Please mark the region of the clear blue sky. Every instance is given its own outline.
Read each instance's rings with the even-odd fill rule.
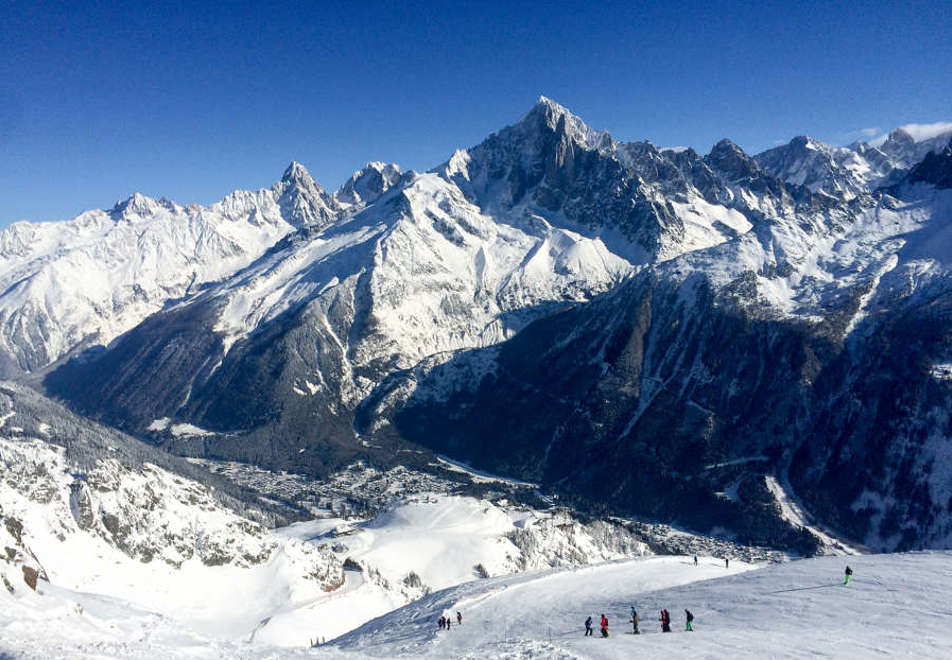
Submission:
[[[541,93],[561,102],[592,125],[624,140],[649,139],[661,146],[690,145],[705,153],[716,140],[728,136],[752,154],[802,133],[840,144],[856,139],[862,129],[952,120],[952,2],[609,2],[297,2],[44,2],[40,0],[1,0],[0,5],[0,227],[14,220],[62,220],[88,208],[108,207],[135,191],[185,202],[211,203],[234,189],[268,187],[292,159],[303,162],[322,185],[333,190],[368,160],[396,161],[404,168],[427,169],[523,115]]]

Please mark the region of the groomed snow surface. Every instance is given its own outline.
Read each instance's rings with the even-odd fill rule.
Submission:
[[[802,560],[755,570],[703,558],[697,568],[685,557],[658,557],[593,567],[568,573],[516,577],[468,585],[437,594],[371,623],[336,641],[334,646],[379,657],[407,656],[477,658],[852,658],[889,657],[952,658],[948,595],[952,584],[948,553],[922,553]],[[596,623],[603,612],[610,619],[610,638],[583,637],[583,620],[590,614]],[[442,611],[463,613],[463,626],[437,632],[434,622]],[[640,610],[642,635],[629,635],[628,613],[632,604]],[[657,616],[663,606],[671,612],[673,634],[661,634]],[[695,613],[695,633],[684,632],[684,607]],[[856,573],[849,587],[841,584],[847,560]]]
[[[703,558],[696,568],[688,557],[654,557],[559,572],[541,572],[479,580],[431,594],[412,604],[381,617],[318,649],[278,649],[255,643],[206,640],[168,618],[136,610],[121,601],[42,586],[43,594],[0,595],[0,651],[19,657],[124,657],[263,658],[286,657],[343,658],[386,657],[469,658],[789,658],[952,657],[952,610],[947,603],[952,587],[951,554],[943,552],[820,558],[764,566],[758,571],[734,561],[727,570],[719,558]],[[583,620],[590,614],[595,622],[603,612],[610,619],[610,638],[583,637]],[[460,610],[464,624],[438,632],[436,621],[442,613],[454,615]],[[656,618],[662,606],[672,613],[674,633],[661,635]],[[631,635],[628,613],[633,604],[640,610],[642,635]],[[695,613],[695,633],[684,632],[684,607]],[[850,586],[841,585],[847,560],[856,573]]]

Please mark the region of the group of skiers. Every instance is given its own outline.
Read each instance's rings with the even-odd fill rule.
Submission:
[[[669,612],[665,609],[661,609],[659,620],[661,622],[662,632],[671,632],[671,618]],[[631,607],[630,621],[633,627],[633,634],[640,634],[639,626],[640,618],[635,606]],[[693,624],[694,616],[692,612],[685,608],[685,630],[693,633]],[[600,625],[602,637],[609,637],[608,620],[605,614],[602,614]],[[592,617],[589,615],[585,621],[585,636],[593,636]],[[844,572],[844,580],[843,585],[848,585],[853,575],[853,570],[847,565]],[[698,559],[696,555],[693,556],[694,562],[697,566]],[[729,560],[725,556],[725,567],[728,567]]]
[[[608,620],[605,614],[602,614],[600,624],[601,633],[602,637],[609,637],[608,626]],[[588,616],[585,622],[585,636],[589,636],[593,635],[592,621],[592,617]]]
[[[660,612],[659,622],[660,620],[663,633],[671,632],[671,618],[668,610],[663,608]],[[635,606],[631,606],[630,622],[633,627],[633,634],[640,634],[639,626],[640,618]],[[609,637],[609,621],[603,612],[600,621],[601,637]],[[693,633],[693,626],[694,614],[685,608],[685,630]],[[442,614],[438,621],[439,629],[451,629],[451,617]],[[593,636],[593,618],[589,615],[585,621],[585,636]],[[849,584],[853,571],[847,564],[845,570],[844,585]],[[462,625],[462,613],[457,610],[456,615],[457,624]],[[694,555],[694,564],[698,564],[698,557]],[[729,559],[725,557],[725,567],[728,567]]]
[[[608,618],[602,613],[600,625],[602,637],[609,637],[608,628]],[[593,634],[592,623],[592,617],[589,615],[585,622],[586,631],[584,636],[590,636]]]
[[[451,622],[452,618],[443,614],[438,621],[439,629],[443,630],[444,629],[449,630],[451,626]],[[456,619],[459,626],[462,622],[462,615],[458,610],[456,613]]]
[[[659,620],[662,626],[662,632],[671,632],[670,624],[671,620],[670,613],[665,609],[661,609]],[[640,617],[634,605],[631,609],[630,621],[633,627],[633,634],[640,634],[639,626]],[[605,614],[602,614],[600,623],[601,637],[609,637],[608,620]],[[685,608],[685,615],[686,631],[693,631],[693,626],[694,614]],[[585,636],[593,636],[592,619],[590,615],[585,622]]]

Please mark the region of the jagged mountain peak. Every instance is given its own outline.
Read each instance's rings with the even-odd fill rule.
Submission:
[[[738,154],[746,157],[746,154],[741,147],[728,138],[723,138],[716,143],[712,148],[711,155],[718,155],[718,156],[730,154]]]
[[[589,149],[600,149],[609,147],[614,143],[611,137],[606,131],[597,131],[591,128],[578,116],[562,105],[544,96],[540,96],[538,100],[526,115],[516,124],[514,128],[533,133],[541,129],[546,132],[554,132],[579,144]]]
[[[897,184],[905,177],[906,173],[930,153],[940,152],[952,135],[952,123],[939,122],[934,124],[906,124],[867,142],[858,141],[844,147],[833,146],[807,136],[797,136],[787,143],[756,155],[754,159],[761,168],[788,183],[805,186],[815,193],[820,191],[849,199]]]
[[[530,112],[537,111],[557,117],[566,116],[564,115],[575,116],[565,106],[541,94]]]
[[[927,142],[936,141],[943,145],[952,135],[952,122],[936,122],[927,124],[911,123],[900,126],[885,134],[866,143],[867,145],[881,149],[885,146],[907,145],[905,146]]]
[[[761,170],[757,164],[746,152],[731,140],[724,138],[715,144],[711,151],[705,159],[712,168],[723,173],[731,180],[737,180],[754,175]]]
[[[395,163],[386,163],[382,161],[369,161],[363,169],[357,172],[372,170],[380,172],[387,170],[394,170],[398,172],[400,171],[399,165]]]
[[[928,153],[941,151],[952,136],[952,123],[940,122],[932,124],[906,124],[895,129],[886,135],[882,136],[867,143],[867,147],[879,151],[892,161],[897,168],[908,169],[922,160]]]
[[[327,226],[337,217],[338,204],[313,178],[305,167],[296,161],[292,161],[285,171],[280,182],[276,184],[273,189],[279,196],[278,202],[282,210],[282,214],[295,226]]]
[[[805,135],[799,135],[790,140],[789,145],[802,150],[808,150],[823,151],[829,149],[829,145],[812,137]]]
[[[886,140],[898,144],[914,144],[916,141],[908,131],[901,127],[899,127],[890,132]]]
[[[164,206],[169,207],[170,203],[163,204],[153,198],[138,192],[137,191],[124,200],[116,203],[109,213],[115,218],[135,216],[150,216],[158,211]]]
[[[293,183],[308,186],[317,186],[316,182],[306,168],[300,163],[296,161],[292,161],[284,171],[281,181],[285,183]]]
[[[401,168],[395,163],[385,163],[381,161],[371,161],[363,168],[354,172],[350,179],[341,186],[334,196],[339,203],[350,206],[363,206],[373,202],[399,181],[403,175]]]

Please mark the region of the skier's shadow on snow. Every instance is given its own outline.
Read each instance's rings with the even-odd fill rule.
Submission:
[[[829,588],[840,586],[844,586],[844,583],[840,582],[836,582],[834,583],[796,588],[787,589],[768,592],[766,593],[773,594],[795,592],[799,591],[820,589]]]
[[[818,589],[838,587],[843,587],[848,586],[843,582],[840,581],[828,584],[819,585],[766,592],[768,594],[776,594]],[[872,576],[872,580],[880,587],[884,589],[888,592],[895,592],[897,589],[887,586],[882,580],[875,576]],[[870,586],[870,582],[861,582],[860,584]],[[849,585],[855,585],[858,581],[852,580]]]

